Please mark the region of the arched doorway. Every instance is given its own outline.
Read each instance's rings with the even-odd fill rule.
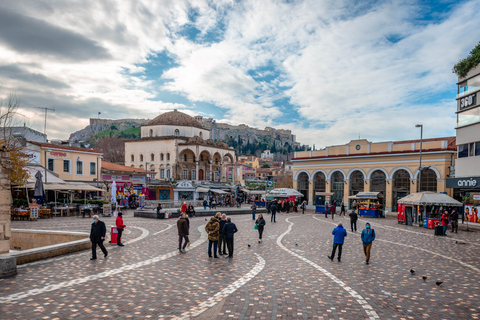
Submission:
[[[325,196],[318,196],[317,193],[324,192],[326,191],[326,178],[324,173],[323,172],[319,172],[314,175],[314,193],[315,205],[324,205],[325,203]]]
[[[386,176],[384,172],[380,170],[376,170],[371,174],[370,181],[370,191],[373,192],[381,192],[384,196],[386,193]]]
[[[309,203],[308,194],[309,180],[308,175],[304,172],[303,172],[299,174],[297,181],[297,190],[303,194],[303,200],[307,201],[307,203]]]
[[[419,187],[420,191],[428,191],[437,192],[437,176],[435,172],[433,170],[429,169],[423,169],[421,175],[420,181],[420,185]]]
[[[331,191],[333,194],[331,198],[331,201],[335,200],[337,203],[337,205],[341,203],[343,201],[344,195],[344,176],[342,172],[338,171],[334,172],[331,178]]]
[[[204,171],[203,169],[199,169],[198,173],[199,179],[199,180],[203,180],[204,175]]]
[[[405,169],[400,169],[394,173],[392,180],[392,211],[397,213],[398,209],[398,199],[402,198],[406,196],[410,193],[410,175]]]
[[[350,174],[350,186],[349,195],[352,196],[356,195],[357,193],[365,191],[364,190],[364,176],[362,172],[358,170],[355,171]],[[350,204],[350,208],[353,201],[353,198],[349,200]]]

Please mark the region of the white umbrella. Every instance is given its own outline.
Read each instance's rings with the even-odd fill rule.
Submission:
[[[112,203],[116,203],[116,194],[117,190],[116,183],[114,180],[111,187],[111,198],[110,202]]]

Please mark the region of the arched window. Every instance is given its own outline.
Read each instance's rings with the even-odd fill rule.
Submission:
[[[153,129],[150,129],[149,132],[149,136],[152,137],[153,137]]]
[[[164,159],[164,155],[162,152],[160,155],[160,160],[163,161]]]
[[[421,173],[420,183],[419,190],[422,191],[428,191],[437,192],[437,178],[436,174],[433,170],[429,169],[423,169]]]
[[[337,171],[335,172],[334,172],[331,178],[331,192],[335,194],[331,197],[331,201],[335,200],[339,202],[343,201],[344,195],[344,177],[342,173],[343,172]]]
[[[410,193],[410,175],[405,169],[401,169],[396,171],[393,175],[392,182],[392,211],[396,212],[398,208],[398,199],[402,198],[406,196]]]
[[[381,192],[384,196],[386,192],[386,178],[385,173],[379,170],[375,170],[371,175],[370,180],[370,191],[373,192]]]
[[[151,161],[154,161],[154,157],[155,159],[153,152],[151,155]]]
[[[203,161],[203,155],[201,153],[200,157],[200,161]]]
[[[175,133],[174,134],[175,136],[179,136],[179,130],[177,129],[175,129]]]
[[[134,155],[132,153],[131,158],[131,162],[135,161],[134,160]]]
[[[187,156],[188,155],[184,154],[184,161],[187,162]]]
[[[171,154],[167,153],[167,161],[170,161],[170,155]]]
[[[170,169],[167,169],[166,172],[166,177],[169,178],[170,178],[170,171],[171,173]]]
[[[353,196],[360,192],[364,192],[364,177],[362,172],[357,170],[353,172],[350,176],[350,196]]]
[[[326,190],[326,182],[325,175],[321,172],[319,172],[315,174],[314,179],[314,198],[316,202],[315,204],[318,205],[324,205],[325,200],[325,196],[321,196],[317,197],[316,193],[319,192],[325,192]]]
[[[141,162],[145,161],[143,159],[143,154],[140,154],[140,162]]]
[[[204,138],[202,136],[202,132],[200,132],[199,135],[200,138]]]
[[[307,204],[309,200],[308,197],[308,190],[309,182],[308,175],[305,173],[303,172],[299,174],[298,178],[298,182],[297,187],[299,192],[301,192],[304,196],[302,199],[307,201]]]

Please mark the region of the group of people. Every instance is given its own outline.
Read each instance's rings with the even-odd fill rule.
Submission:
[[[446,232],[449,224],[451,221],[452,233],[454,232],[457,233],[458,231],[458,222],[459,216],[455,209],[454,208],[450,214],[447,209],[444,209],[444,210],[441,216],[441,222],[443,229],[443,235],[446,236]]]
[[[326,256],[333,261],[337,249],[338,247],[338,261],[341,262],[342,250],[343,246],[345,237],[347,237],[347,231],[343,226],[341,222],[333,229],[332,234],[334,237],[333,246],[331,254]],[[375,239],[375,231],[371,226],[369,222],[367,222],[364,230],[362,231],[361,238],[363,246],[363,250],[366,258],[366,264],[369,265],[372,244]]]
[[[217,212],[214,217],[212,217],[205,227],[205,231],[207,232],[208,236],[208,254],[209,258],[219,258],[219,255],[227,255],[226,258],[232,258],[234,250],[234,235],[238,230],[235,224],[231,221],[231,217],[226,217],[226,215],[219,212]],[[228,248],[228,256],[225,249]],[[212,245],[213,247],[213,253],[212,250]]]

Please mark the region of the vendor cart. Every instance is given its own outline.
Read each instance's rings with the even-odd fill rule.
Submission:
[[[357,214],[360,216],[366,216],[378,218],[381,217],[385,217],[383,213],[383,194],[379,192],[360,192],[355,195],[348,198],[357,200]]]

